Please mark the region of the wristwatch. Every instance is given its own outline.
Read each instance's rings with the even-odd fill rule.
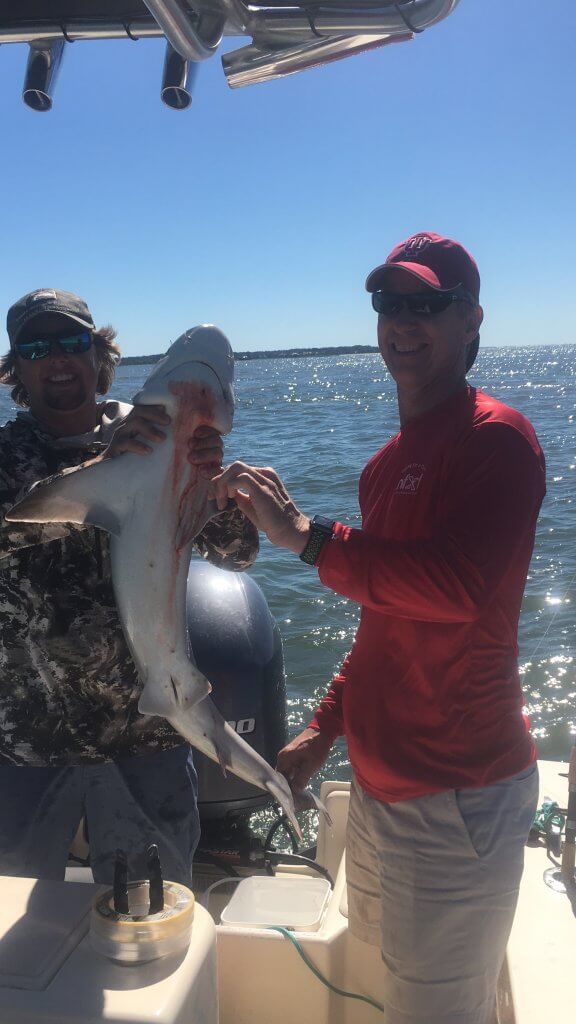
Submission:
[[[331,539],[333,535],[334,521],[323,516],[315,515],[311,521],[310,536],[304,549],[299,556],[302,561],[310,565],[314,565],[325,543]]]

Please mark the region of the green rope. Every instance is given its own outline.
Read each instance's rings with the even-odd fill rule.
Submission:
[[[383,1006],[370,998],[359,994],[348,992],[338,988],[330,983],[317,969],[291,932],[286,928],[279,926],[272,926],[268,929],[278,932],[291,942],[306,965],[319,980],[331,991],[340,996],[365,1002],[383,1014],[385,1011]]]
[[[543,801],[541,808],[536,813],[531,830],[545,835],[549,834],[554,830],[561,834],[565,824],[565,816],[556,802],[547,799]]]

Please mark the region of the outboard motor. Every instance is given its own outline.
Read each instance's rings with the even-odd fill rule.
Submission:
[[[187,595],[187,616],[189,636],[196,664],[213,686],[211,697],[221,714],[236,732],[274,766],[278,752],[286,742],[286,702],[284,665],[280,634],[261,589],[249,575],[216,568],[205,561],[193,560],[190,566]],[[229,771],[226,776],[218,765],[194,749],[193,755],[199,783],[199,810],[204,834],[227,824],[246,821],[252,812],[270,805],[273,800],[270,795],[238,778]]]
[[[216,568],[205,561],[194,559],[190,565],[187,590],[187,618],[189,638],[197,665],[213,686],[211,697],[220,712],[237,733],[273,765],[287,738],[285,679],[281,637],[261,589],[249,575]],[[199,784],[198,805],[203,835],[195,859],[195,872],[209,864],[225,867],[227,873],[236,874],[232,865],[249,864],[252,870],[273,854],[249,829],[249,819],[252,813],[272,805],[274,800],[270,794],[241,780],[230,772],[225,775],[219,765],[193,748],[193,757]],[[74,864],[87,865],[89,852],[83,826],[74,840],[71,854]],[[290,835],[286,821],[280,816],[268,835],[274,834],[281,822]]]

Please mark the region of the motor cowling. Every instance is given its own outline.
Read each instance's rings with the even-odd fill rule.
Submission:
[[[193,560],[190,567],[187,590],[187,617],[189,637],[195,662],[213,686],[211,698],[224,718],[236,732],[271,764],[275,764],[278,752],[286,742],[286,701],[284,665],[280,632],[259,586],[249,575],[219,569],[203,561]],[[219,765],[195,750],[193,756],[199,783],[199,809],[201,820],[207,822],[225,818],[247,818],[252,812],[271,804],[270,795],[229,773],[224,775]]]

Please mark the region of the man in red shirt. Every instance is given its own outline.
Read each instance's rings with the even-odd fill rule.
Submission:
[[[523,863],[523,849],[537,804],[536,753],[523,714],[517,663],[517,626],[539,510],[545,491],[544,459],[533,428],[522,415],[468,385],[465,377],[477,354],[482,313],[479,303],[480,277],[474,260],[458,242],[423,232],[398,245],[365,282],[378,316],[378,347],[397,387],[401,431],[367,463],[360,480],[361,531],[321,517],[309,518],[295,507],[275,471],[235,464],[223,473],[214,487],[221,508],[230,496],[271,541],[316,566],[322,583],[363,606],[355,643],[309,726],[282,751],[277,764],[297,789],[323,764],[336,736],[346,734],[353,774],[347,841],[347,870],[350,930],[363,940],[381,945],[384,964],[384,1001],[389,1024],[492,1024],[496,984],[513,918]]]

